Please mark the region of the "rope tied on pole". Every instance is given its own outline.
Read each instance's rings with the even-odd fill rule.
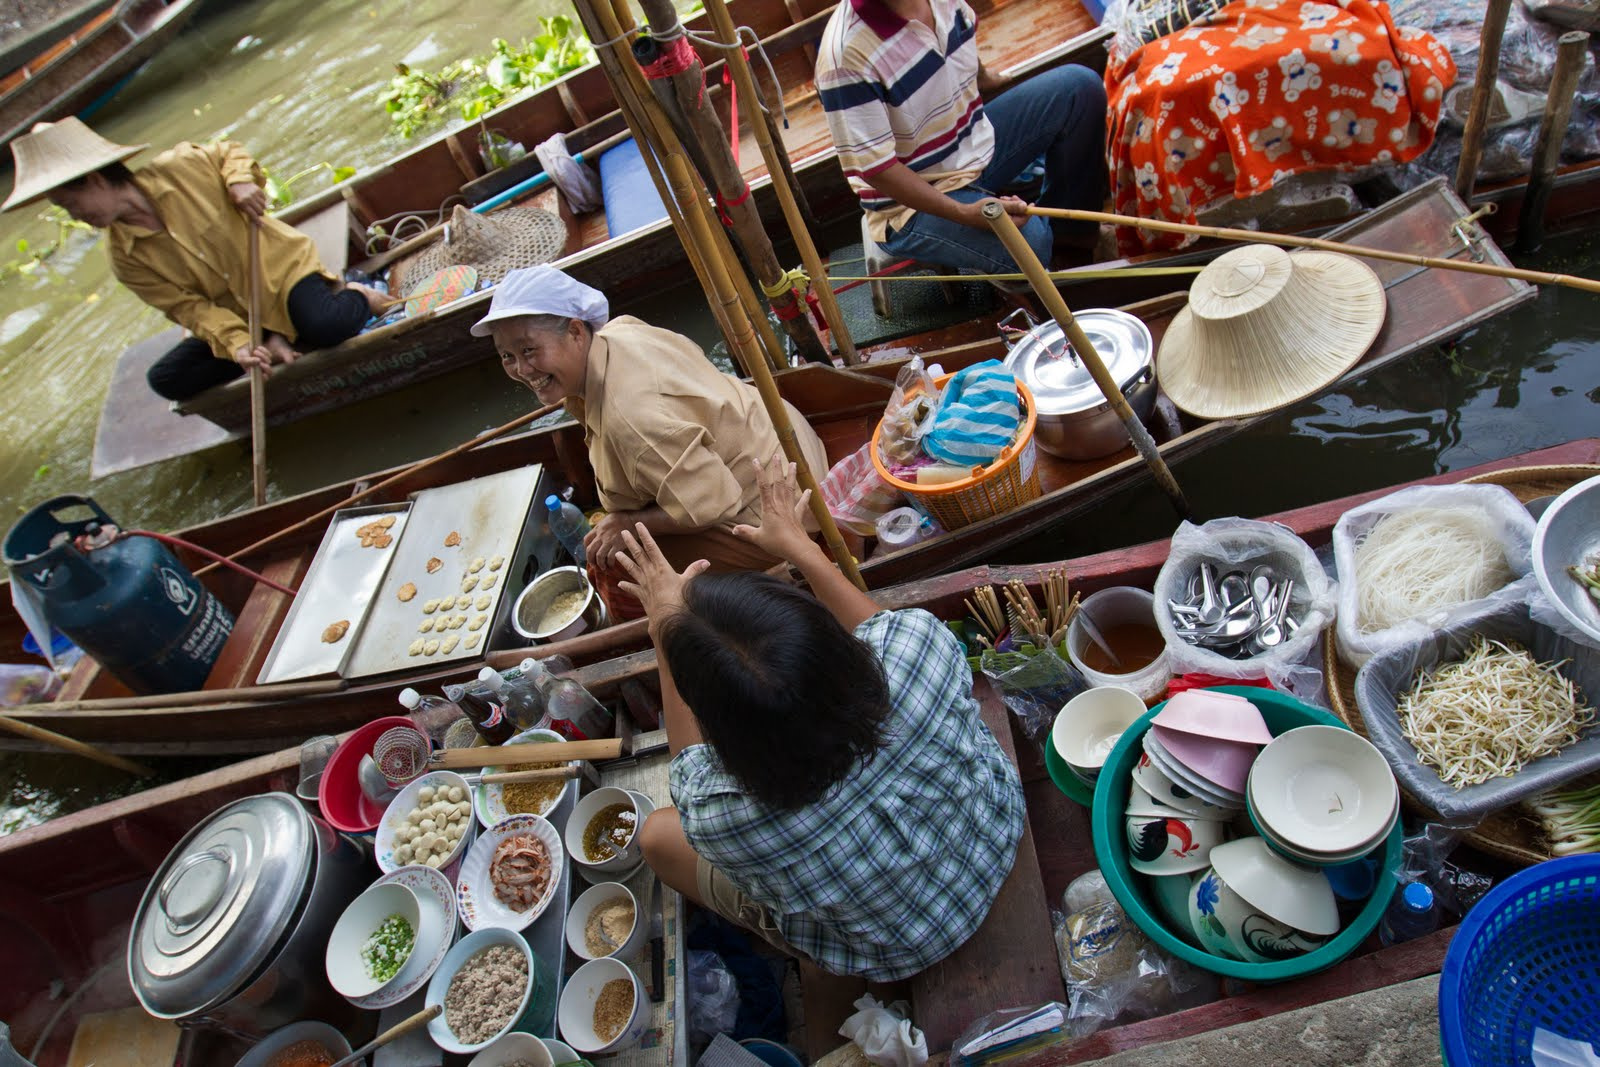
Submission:
[[[651,62],[639,64],[645,77],[652,79],[665,79],[690,70],[698,61],[698,56],[689,45],[687,39],[680,33],[677,37],[666,38],[653,34],[648,36],[659,46],[658,58]]]

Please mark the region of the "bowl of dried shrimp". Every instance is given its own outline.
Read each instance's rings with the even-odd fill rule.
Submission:
[[[469,930],[488,928],[522,930],[541,915],[553,899],[567,857],[559,834],[549,822],[537,815],[513,815],[481,833],[468,852],[460,872],[457,887],[458,906],[461,919]]]
[[[477,818],[484,828],[491,827],[512,815],[527,814],[546,816],[558,805],[568,790],[577,791],[577,781],[573,779],[551,782],[541,782],[480,784],[473,790],[473,803]],[[505,743],[510,744],[549,742],[558,743],[566,741],[559,733],[548,729],[530,729],[514,736]],[[485,774],[508,770],[528,770],[540,765],[519,765],[515,767],[487,766],[482,769]],[[552,766],[561,765],[559,750],[552,750]]]
[[[1377,654],[1361,668],[1355,684],[1357,703],[1369,737],[1388,760],[1402,789],[1436,814],[1451,820],[1479,820],[1490,812],[1600,768],[1600,734],[1595,707],[1600,700],[1600,651],[1576,643],[1531,618],[1525,604],[1512,604],[1466,618],[1419,640]]]

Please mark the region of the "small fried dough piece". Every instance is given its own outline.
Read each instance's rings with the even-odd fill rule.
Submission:
[[[440,641],[436,639],[429,639],[424,643],[423,655],[432,656],[437,652],[440,645]]]
[[[477,611],[486,611],[490,604],[492,598],[486,594],[478,597],[474,605]]]
[[[494,574],[490,574],[482,580],[480,587],[482,591],[486,592],[491,590],[498,584],[498,576]]]
[[[429,633],[434,629],[435,621],[432,617],[423,619],[418,628],[418,633]]]
[[[464,647],[469,651],[475,649],[481,641],[483,635],[478,633],[473,633],[465,639]]]
[[[381,531],[372,538],[370,547],[381,549],[388,547],[392,542],[393,538],[388,534]]]
[[[408,654],[414,657],[422,654],[425,646],[425,639],[419,638],[412,642],[408,649]]]
[[[466,624],[468,617],[464,614],[458,614],[452,619],[450,629],[459,629]]]
[[[461,583],[461,589],[462,593],[470,593],[479,583],[479,579],[471,575],[464,577]]]
[[[385,530],[392,528],[396,521],[395,515],[386,515],[376,520],[375,524],[379,527]]]
[[[445,538],[443,543],[447,547],[458,547],[461,543],[461,537],[459,533],[455,531],[451,531]]]
[[[468,572],[474,574],[482,570],[487,561],[482,557],[476,557],[470,563],[468,567]]]
[[[417,588],[414,583],[406,582],[401,586],[397,592],[398,599],[403,602],[410,602],[417,595]]]
[[[479,630],[484,626],[487,621],[487,615],[479,614],[468,624],[468,628],[473,631]]]
[[[430,557],[427,561],[425,567],[427,573],[432,574],[437,572],[443,565],[442,559],[435,557]]]
[[[490,560],[488,564],[489,570],[494,571],[500,570],[504,563],[504,557],[497,555]]]
[[[438,598],[431,598],[425,602],[422,609],[424,613],[430,615],[440,608],[441,602]]]
[[[440,654],[449,654],[454,650],[459,640],[458,635],[452,634],[444,639],[440,646]]]
[[[348,620],[339,620],[326,627],[321,636],[322,642],[332,644],[342,640],[349,630],[350,624]]]

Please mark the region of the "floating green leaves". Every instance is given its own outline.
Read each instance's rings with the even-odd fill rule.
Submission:
[[[42,244],[36,244],[20,237],[14,245],[16,256],[0,263],[0,287],[12,281],[35,276],[75,232],[90,233],[94,228],[72,218],[61,208],[51,204],[38,214],[38,220],[55,225],[54,239]]]

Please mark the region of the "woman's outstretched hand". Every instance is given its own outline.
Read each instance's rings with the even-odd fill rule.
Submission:
[[[692,562],[682,573],[676,572],[662,553],[645,525],[639,522],[632,531],[623,530],[621,537],[624,548],[614,554],[614,560],[632,579],[618,583],[621,589],[637,598],[648,616],[652,637],[659,623],[673,614],[682,606],[684,589],[689,580],[708,569],[709,562],[703,559]]]
[[[735,525],[731,532],[735,537],[753,544],[774,557],[793,563],[803,554],[815,547],[804,526],[811,490],[800,491],[796,478],[796,465],[785,460],[780,450],[765,464],[758,460],[754,460],[761,502],[761,523],[758,527],[746,524]]]

